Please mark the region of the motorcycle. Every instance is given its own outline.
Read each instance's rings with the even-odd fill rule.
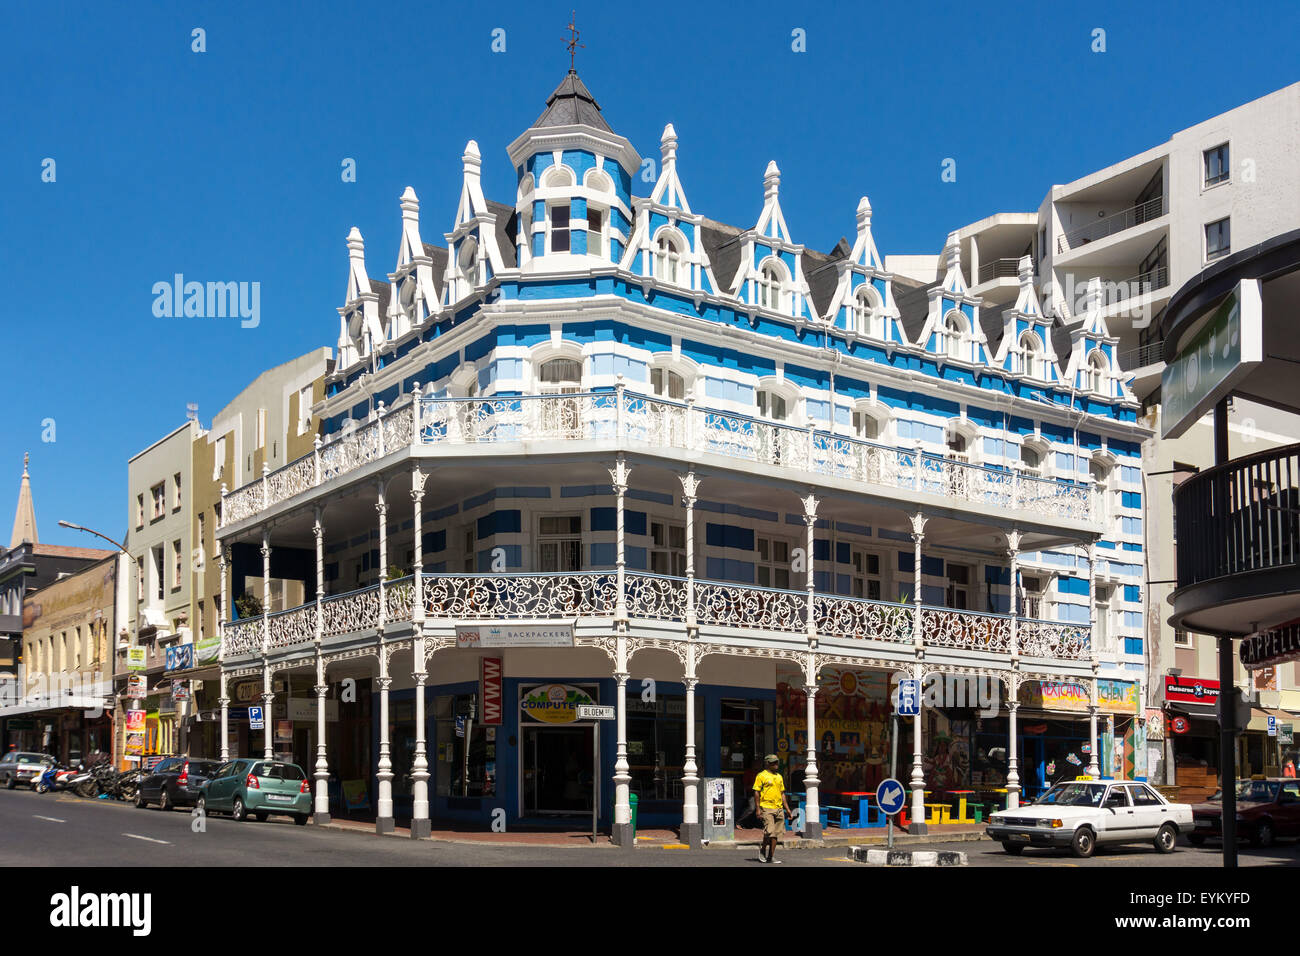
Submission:
[[[76,775],[77,771],[56,762],[46,762],[44,769],[34,786],[35,792],[43,794],[47,792],[67,789],[67,780]]]

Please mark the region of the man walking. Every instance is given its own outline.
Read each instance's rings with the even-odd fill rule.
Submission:
[[[774,857],[779,837],[783,831],[785,820],[792,815],[785,792],[783,778],[777,771],[778,759],[774,753],[765,757],[765,769],[756,776],[753,787],[758,813],[764,829],[764,835],[760,850],[760,860],[768,864],[779,863]]]

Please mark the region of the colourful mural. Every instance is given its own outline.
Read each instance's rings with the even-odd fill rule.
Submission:
[[[840,668],[824,668],[820,674],[815,706],[819,780],[822,790],[837,792],[873,790],[888,773],[889,731],[888,674]],[[803,689],[803,675],[800,668],[780,663],[777,670],[776,750],[782,761],[782,772],[790,782],[800,780],[806,763],[807,739],[807,696]]]

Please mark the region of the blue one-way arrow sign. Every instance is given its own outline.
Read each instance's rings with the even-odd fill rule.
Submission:
[[[895,815],[905,807],[907,792],[898,780],[887,778],[880,783],[876,792],[877,804],[886,815]]]

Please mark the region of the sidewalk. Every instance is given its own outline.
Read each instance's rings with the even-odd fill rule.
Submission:
[[[518,830],[499,833],[449,824],[445,821],[435,821],[429,841],[474,845],[550,847],[557,848],[598,846],[615,849],[607,832],[600,832],[593,844],[591,831]],[[849,845],[876,846],[887,844],[885,828],[851,829],[832,828],[825,831],[821,840],[807,841],[791,831],[784,835],[780,844],[788,849]],[[895,830],[894,841],[896,846],[940,842],[985,840],[983,824],[949,824],[932,826],[926,835],[914,835]],[[674,829],[642,829],[637,833],[636,849],[688,849]],[[715,842],[705,849],[718,850],[753,847],[761,843],[762,829],[736,828],[734,842]],[[346,832],[374,834],[374,824],[361,821],[334,820],[322,828]],[[409,828],[398,826],[391,836],[410,840]]]

